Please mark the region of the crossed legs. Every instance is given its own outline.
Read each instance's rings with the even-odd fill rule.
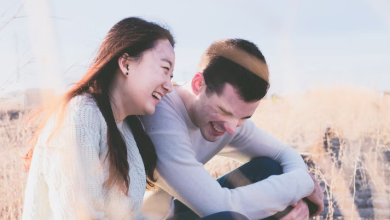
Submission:
[[[264,157],[260,157],[254,159],[217,179],[218,183],[223,187],[227,188],[232,189],[239,187],[244,186],[257,182],[261,181],[273,175],[279,175],[283,173],[282,167],[275,161],[269,158]],[[246,217],[238,213],[226,211],[226,212],[215,213],[215,214],[200,218],[190,209],[185,205],[178,200],[174,200],[175,208],[173,217],[168,220],[237,220],[248,220]],[[272,216],[263,220],[267,220],[278,219]],[[288,210],[283,211],[287,213],[290,211]],[[284,215],[284,213],[279,213],[279,215]]]

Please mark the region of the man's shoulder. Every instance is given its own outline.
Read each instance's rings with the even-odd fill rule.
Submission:
[[[243,125],[243,126],[238,127],[233,135],[234,138],[238,138],[240,137],[247,136],[251,137],[256,134],[255,130],[261,130],[260,128],[256,126],[254,122],[250,119],[246,119],[244,124]]]
[[[180,109],[181,107],[179,101],[181,102],[181,100],[177,93],[169,93],[161,100],[159,102],[153,115],[143,115],[139,117],[148,133],[155,132],[170,131],[183,130],[184,127],[186,127],[184,115],[182,113]]]

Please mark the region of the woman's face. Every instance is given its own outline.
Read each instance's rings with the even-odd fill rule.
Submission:
[[[128,75],[125,75],[125,80],[124,90],[122,94],[122,101],[124,104],[125,109],[131,109],[131,111],[138,115],[153,114],[158,101],[166,94],[172,91],[173,87],[171,82],[175,61],[175,54],[171,44],[168,40],[158,40],[156,43],[154,48],[144,52],[140,60],[127,62],[127,67]],[[126,101],[127,97],[129,101]]]

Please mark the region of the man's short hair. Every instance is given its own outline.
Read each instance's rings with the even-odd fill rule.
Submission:
[[[198,72],[203,72],[206,85],[206,94],[210,95],[214,93],[221,94],[227,82],[234,87],[240,98],[246,102],[255,102],[263,98],[266,94],[269,88],[268,75],[268,70],[265,59],[263,55],[255,44],[246,40],[240,39],[228,39],[214,42],[204,53],[198,68]]]

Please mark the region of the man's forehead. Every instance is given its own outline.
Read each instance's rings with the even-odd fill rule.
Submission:
[[[250,112],[253,112],[257,107],[260,101],[255,102],[251,102],[249,103],[244,101],[238,94],[233,86],[227,83],[226,83],[223,89],[221,94],[215,96],[217,97],[216,104],[228,111],[233,111],[237,114],[253,114]],[[245,117],[247,116],[242,116]]]

